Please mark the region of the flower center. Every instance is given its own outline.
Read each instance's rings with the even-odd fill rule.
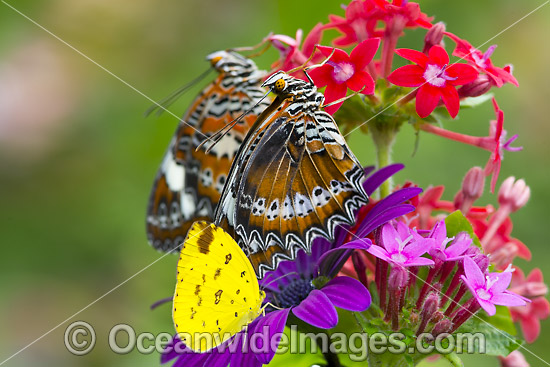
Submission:
[[[405,262],[407,259],[407,257],[401,253],[399,252],[391,254],[391,259],[395,261],[397,263],[405,263]]]
[[[337,83],[344,83],[353,76],[355,71],[354,66],[350,63],[343,62],[339,63],[331,62],[333,61],[328,61],[327,63],[332,66],[333,66],[333,70],[332,75],[334,79]]]
[[[454,80],[458,78],[452,77],[446,74],[445,68],[446,70],[447,65],[441,66],[433,64],[429,64],[426,69],[423,75],[424,79],[430,84],[437,87],[441,87],[445,86],[447,80]]]
[[[482,288],[481,288],[477,290],[476,293],[479,298],[483,300],[490,300],[491,298],[491,294],[484,289]]]
[[[301,301],[305,299],[314,288],[311,280],[302,279],[297,279],[280,290],[280,292],[276,295],[276,299],[279,307],[284,308],[288,308],[299,305]]]

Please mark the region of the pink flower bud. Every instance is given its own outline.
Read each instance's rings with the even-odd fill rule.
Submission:
[[[512,263],[513,259],[517,256],[518,252],[518,248],[516,244],[512,242],[507,242],[494,250],[490,255],[490,259],[497,269],[505,269],[508,265]]]
[[[447,318],[446,318],[436,323],[432,330],[431,334],[435,337],[440,334],[442,333],[446,333],[450,331],[452,326],[452,322]]]
[[[515,181],[515,177],[512,176],[506,179],[502,184],[499,190],[498,195],[498,201],[501,206],[505,206],[509,207],[510,212],[515,212],[526,204],[530,197],[530,188],[526,184],[524,180],[522,179]]]
[[[477,78],[473,81],[465,85],[458,89],[459,96],[460,98],[473,97],[477,97],[482,95],[488,92],[493,86],[493,82],[487,75],[483,74],[479,74]]]
[[[472,258],[482,272],[486,272],[487,268],[488,269],[490,262],[489,257],[481,253],[480,253]]]
[[[475,201],[482,196],[484,188],[485,181],[485,177],[484,172],[482,168],[477,166],[470,169],[465,176],[462,183],[462,187],[460,192],[456,196],[454,201],[455,207],[459,209],[464,213],[468,213],[472,206]]]
[[[424,47],[422,52],[427,54],[431,47],[437,45],[441,45],[446,28],[444,22],[438,22],[429,29],[426,34],[425,39]]]
[[[521,352],[516,350],[511,353],[506,357],[499,357],[501,364],[502,367],[528,367],[530,366]]]
[[[403,288],[407,285],[409,278],[408,273],[406,269],[400,266],[395,266],[391,269],[388,281],[388,286],[390,290],[399,289]]]

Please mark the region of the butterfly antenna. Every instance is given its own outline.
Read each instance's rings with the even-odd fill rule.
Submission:
[[[230,51],[243,52],[249,51],[253,51],[259,48],[269,41],[269,37],[273,35],[273,32],[270,32],[267,36],[262,39],[259,43],[253,46],[249,46],[233,48],[229,49]]]
[[[235,119],[227,124],[215,133],[204,140],[197,146],[196,151],[202,148],[209,140],[212,144],[206,148],[206,152],[208,153],[226,134],[240,121],[248,114],[254,110],[271,92],[270,90],[259,99],[257,103],[252,106],[251,108],[244,112],[239,116]]]
[[[304,70],[304,72],[310,69],[316,68],[322,66],[332,57],[335,52],[336,49],[334,47],[331,53],[324,61],[319,64],[314,65],[310,66],[306,66],[310,63],[318,49],[319,44],[316,44],[314,47],[312,52],[307,60],[301,65],[295,68],[288,71],[287,74],[291,74],[301,70]],[[307,77],[311,80],[309,76]]]
[[[167,297],[159,300],[154,303],[150,306],[150,309],[153,310],[161,305],[162,305],[166,303],[171,302],[173,299],[172,295],[171,297]]]
[[[146,110],[144,114],[146,117],[150,115],[155,111],[157,116],[159,116],[171,105],[179,98],[189,89],[193,86],[198,83],[205,78],[208,74],[214,70],[214,69],[210,67],[202,73],[197,77],[190,82],[172,92],[172,93],[163,99],[153,105]]]
[[[348,96],[346,96],[322,106],[322,108],[325,108],[342,102],[355,96],[356,95],[360,94],[365,88],[367,86],[365,86],[356,92],[354,92]]]

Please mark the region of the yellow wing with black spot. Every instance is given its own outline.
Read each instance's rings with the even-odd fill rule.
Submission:
[[[253,267],[233,238],[222,229],[206,222],[200,221],[193,224],[182,247],[178,263],[177,282],[173,303],[173,318],[176,329],[182,341],[190,348],[197,352],[204,352],[217,346],[227,340],[240,331],[257,317],[261,312],[261,307],[265,294],[260,289]]]

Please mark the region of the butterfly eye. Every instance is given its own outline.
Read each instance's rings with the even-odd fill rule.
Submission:
[[[286,87],[286,82],[285,80],[281,78],[276,81],[274,85],[275,90],[280,92],[281,91]]]
[[[218,56],[211,59],[211,63],[214,67],[222,58],[222,56]]]

